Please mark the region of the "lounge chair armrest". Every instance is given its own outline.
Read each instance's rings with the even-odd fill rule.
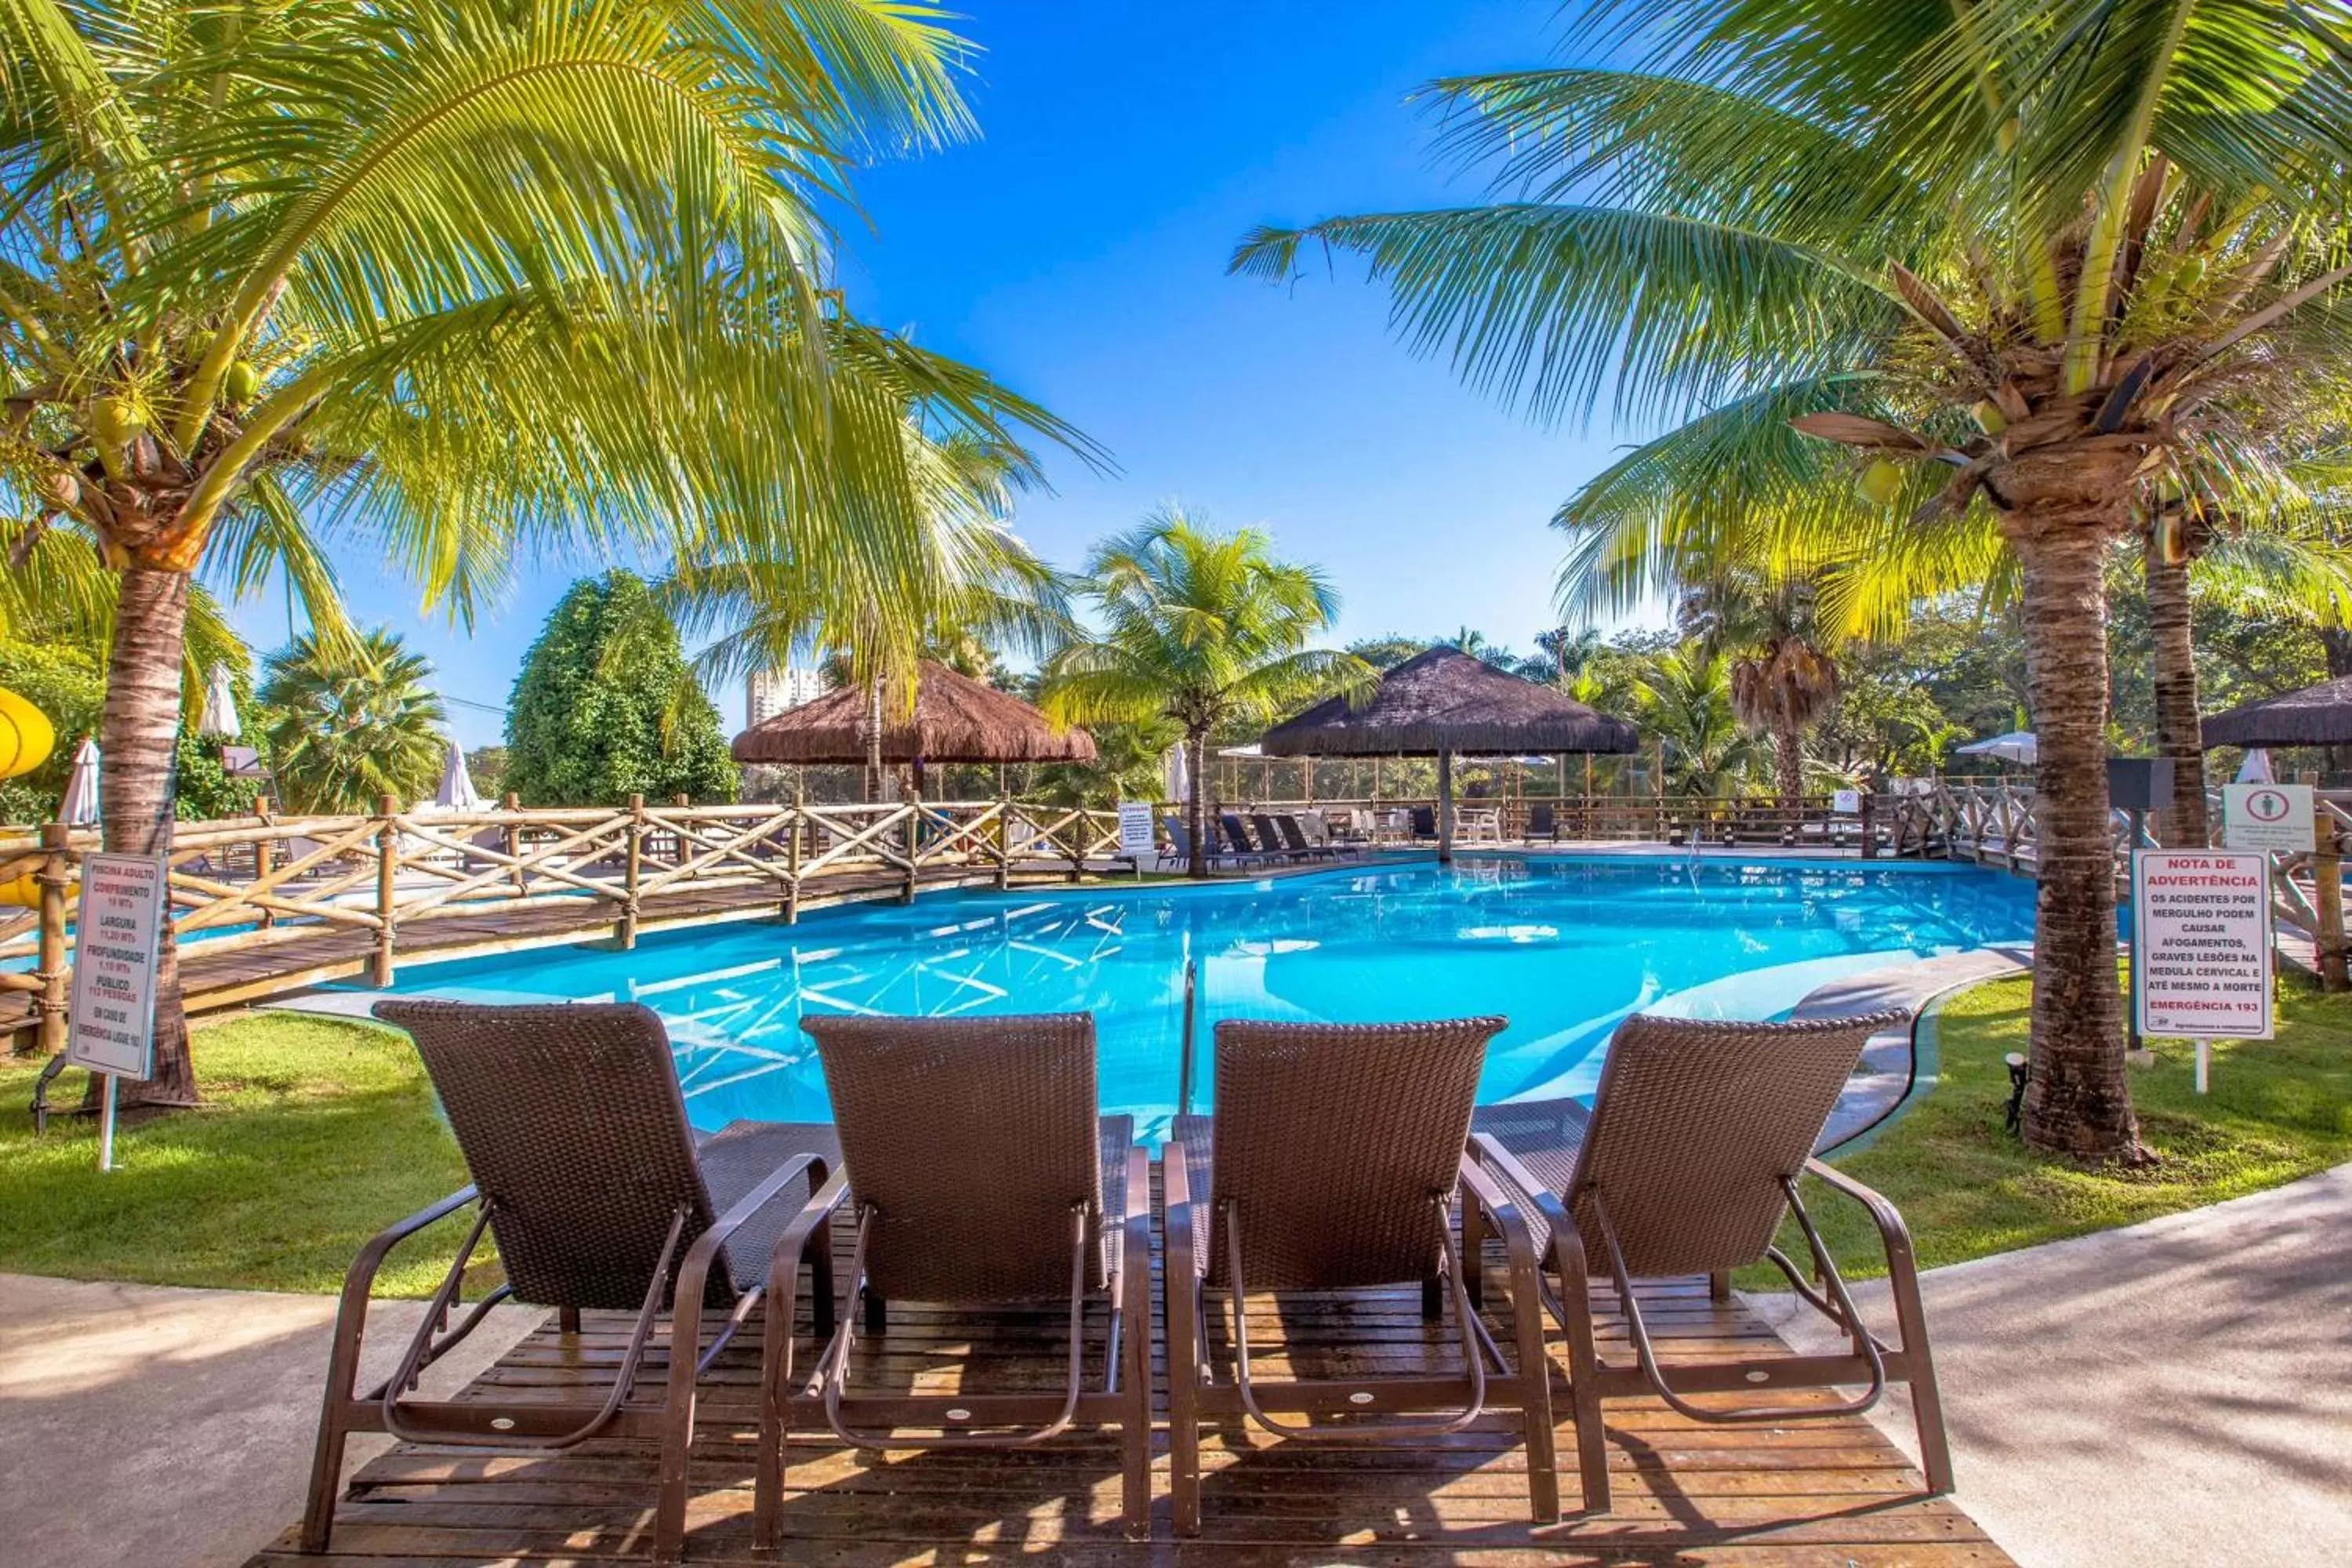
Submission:
[[[373,1280],[384,1258],[394,1247],[478,1199],[478,1188],[469,1184],[383,1230],[364,1244],[348,1269],[342,1298],[346,1310],[356,1301],[363,1306],[372,1292]]]
[[[780,1237],[771,1257],[770,1296],[781,1298],[786,1284],[794,1278],[802,1257],[813,1237],[832,1219],[848,1195],[847,1178],[845,1169],[832,1171],[814,1190]]]
[[[786,1185],[806,1173],[813,1193],[822,1186],[827,1172],[823,1156],[804,1152],[786,1160],[717,1218],[690,1246],[677,1272],[678,1299],[700,1300],[709,1265],[730,1236],[776,1197]]]
[[[1533,1208],[1554,1236],[1579,1234],[1559,1195],[1532,1173],[1517,1157],[1502,1145],[1491,1132],[1475,1132],[1470,1141],[1470,1151],[1476,1163],[1510,1190],[1514,1197]]]
[[[1503,1237],[1513,1268],[1532,1270],[1538,1263],[1531,1234],[1513,1194],[1483,1167],[1474,1153],[1465,1151],[1458,1169],[1466,1201],[1475,1203],[1492,1227]],[[1465,1258],[1465,1267],[1476,1267],[1474,1261]]]
[[[1197,1237],[1187,1162],[1182,1143],[1171,1138],[1162,1151],[1163,1201],[1167,1249],[1166,1271],[1171,1281],[1181,1278],[1178,1268],[1193,1269]]]
[[[1805,1170],[1831,1188],[1860,1204],[1869,1214],[1878,1230],[1890,1262],[1899,1267],[1915,1266],[1915,1249],[1907,1226],[1892,1202],[1872,1188],[1815,1157],[1807,1161]]]

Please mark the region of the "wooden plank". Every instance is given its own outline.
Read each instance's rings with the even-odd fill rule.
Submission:
[[[1373,1446],[1286,1442],[1235,1421],[1203,1434],[1204,1533],[1180,1542],[1170,1527],[1165,1437],[1156,1433],[1152,1539],[1122,1539],[1116,1436],[1087,1431],[1019,1450],[851,1450],[821,1432],[795,1432],[787,1450],[784,1562],[854,1568],[1010,1561],[1093,1568],[1248,1568],[1297,1563],[1502,1568],[1609,1563],[1633,1568],[2001,1568],[2010,1562],[1953,1503],[1922,1496],[1916,1470],[1867,1422],[1845,1415],[1762,1429],[1695,1424],[1651,1399],[1608,1407],[1613,1510],[1538,1529],[1528,1522],[1526,1456],[1511,1420],[1493,1417],[1457,1434]],[[295,1558],[289,1534],[251,1566],[636,1563],[649,1547],[655,1454],[649,1442],[599,1437],[557,1455],[391,1448],[352,1476],[331,1557]],[[895,1302],[887,1333],[860,1342],[859,1386],[998,1391],[1053,1384],[1066,1332],[1055,1310],[1022,1309],[978,1315]],[[1457,1357],[1449,1325],[1422,1320],[1416,1289],[1251,1298],[1244,1305],[1265,1365],[1347,1366],[1364,1375],[1443,1371]],[[688,1561],[750,1565],[751,1553],[757,1339],[747,1334],[723,1353],[706,1378],[690,1474]],[[579,1397],[608,1387],[625,1336],[619,1315],[593,1313],[569,1340],[550,1322],[526,1337],[463,1395],[513,1404]],[[1664,1360],[1787,1353],[1742,1306],[1710,1300],[1701,1281],[1667,1281],[1643,1290]],[[632,1404],[657,1398],[667,1344],[656,1342]],[[1624,1355],[1623,1326],[1598,1294],[1604,1354]],[[1487,1258],[1488,1318],[1508,1308],[1498,1256]],[[1563,1487],[1575,1509],[1573,1433],[1562,1426]]]

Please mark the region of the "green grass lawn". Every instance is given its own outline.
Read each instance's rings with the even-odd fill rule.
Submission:
[[[180,1284],[331,1292],[365,1237],[465,1183],[462,1162],[436,1113],[424,1073],[404,1037],[360,1025],[286,1014],[256,1014],[200,1025],[194,1045],[209,1106],[127,1125],[118,1143],[121,1169],[98,1173],[94,1121],[63,1116],[37,1140],[24,1113],[37,1068],[22,1059],[0,1063],[0,1270]],[[2287,992],[2277,1041],[2217,1046],[2210,1096],[2195,1096],[2189,1045],[2158,1041],[2158,1066],[2132,1075],[2146,1141],[2164,1157],[2149,1169],[2092,1171],[2030,1153],[2000,1127],[2008,1083],[2001,1055],[2024,1047],[2028,987],[2017,980],[1984,985],[1948,1003],[1940,1016],[1941,1083],[1870,1148],[1840,1163],[1904,1210],[1927,1265],[1943,1264],[2151,1217],[2263,1189],[2352,1158],[2352,1002],[2295,985]],[[1838,1256],[1857,1277],[1881,1272],[1874,1236],[1853,1205],[1819,1190],[1808,1195]],[[395,1253],[378,1288],[417,1296],[431,1289],[456,1237],[453,1225]],[[80,1092],[79,1074],[59,1081],[68,1104]],[[1763,1287],[1779,1277],[1759,1269],[1741,1282]]]
[[[2144,1142],[2162,1158],[2145,1168],[2093,1170],[2030,1152],[2001,1126],[2010,1087],[2003,1055],[2026,1049],[2029,985],[2023,979],[1990,983],[1949,1000],[1939,1016],[1940,1082],[1873,1145],[1835,1163],[1892,1199],[1909,1223],[1923,1266],[1933,1267],[2155,1217],[2247,1194],[2352,1159],[2352,998],[2324,996],[2305,982],[2287,980],[2274,1041],[2215,1043],[2209,1096],[2194,1093],[2192,1047],[2185,1040],[2154,1040],[2158,1064],[2130,1075]],[[1856,1205],[1808,1181],[1805,1198],[1843,1267],[1857,1277],[1885,1272],[1874,1233]],[[1803,1243],[1792,1224],[1782,1235],[1781,1248],[1801,1264]],[[1744,1274],[1740,1283],[1760,1287],[1780,1281],[1768,1267]]]
[[[38,1063],[0,1057],[0,1270],[79,1278],[322,1292],[334,1290],[365,1237],[467,1183],[462,1160],[437,1116],[422,1066],[405,1036],[341,1021],[266,1012],[198,1025],[193,1044],[207,1107],[129,1121],[117,1137],[118,1169],[98,1173],[96,1118],[52,1116],[47,1135],[36,1139],[26,1114]],[[436,1282],[457,1239],[453,1223],[449,1237],[418,1237],[394,1254],[378,1288],[392,1294],[425,1295]],[[52,1103],[76,1104],[84,1075],[68,1071],[53,1085]]]

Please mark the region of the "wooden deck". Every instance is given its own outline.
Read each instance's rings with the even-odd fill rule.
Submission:
[[[690,1563],[818,1564],[839,1568],[1034,1562],[1089,1568],[1240,1568],[1278,1563],[1496,1568],[1608,1563],[1622,1568],[1992,1568],[2011,1562],[1956,1505],[1919,1495],[1920,1477],[1874,1428],[1858,1416],[1765,1429],[1696,1425],[1648,1400],[1609,1407],[1614,1510],[1601,1518],[1577,1517],[1573,1435],[1559,1433],[1567,1521],[1546,1528],[1529,1524],[1522,1452],[1499,1424],[1406,1447],[1285,1443],[1235,1424],[1204,1442],[1204,1533],[1180,1542],[1170,1529],[1165,1438],[1157,1443],[1151,1539],[1130,1542],[1120,1534],[1116,1438],[1082,1433],[1030,1450],[864,1453],[803,1433],[790,1445],[782,1556],[752,1554],[751,1450],[757,1353],[755,1323],[707,1377],[688,1515]],[[358,1468],[340,1510],[331,1556],[300,1557],[289,1530],[247,1568],[445,1568],[462,1563],[609,1563],[645,1560],[650,1537],[655,1456],[651,1443],[600,1439],[557,1456],[397,1447]],[[1057,1307],[973,1320],[894,1302],[887,1335],[860,1342],[860,1388],[1056,1387],[1066,1346]],[[1265,1375],[1379,1375],[1454,1365],[1445,1326],[1423,1323],[1415,1290],[1250,1300],[1251,1338]],[[602,1384],[620,1353],[623,1321],[593,1314],[576,1342],[547,1322],[467,1390],[509,1400]],[[1666,1356],[1775,1354],[1779,1341],[1738,1303],[1712,1303],[1697,1280],[1645,1288],[1645,1304]],[[1604,1316],[1602,1353],[1628,1353],[1617,1317]],[[1498,1253],[1486,1267],[1490,1303],[1507,1291]],[[664,1371],[656,1347],[638,1386],[658,1392]],[[1155,1322],[1155,1386],[1165,1387],[1164,1339]]]

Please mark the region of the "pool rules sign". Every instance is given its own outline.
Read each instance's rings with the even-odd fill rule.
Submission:
[[[2141,1033],[2193,1039],[2229,1038],[2269,1039],[2273,1036],[2269,861],[2264,854],[2212,850],[2141,850],[2134,856],[2134,916],[2138,954],[2134,980]]]
[[[93,853],[83,860],[80,900],[76,918],[71,994],[66,1060],[106,1078],[100,1132],[100,1169],[112,1168],[117,1082],[123,1078],[142,1079],[151,1075],[159,948],[166,913],[168,864],[161,858]]]

